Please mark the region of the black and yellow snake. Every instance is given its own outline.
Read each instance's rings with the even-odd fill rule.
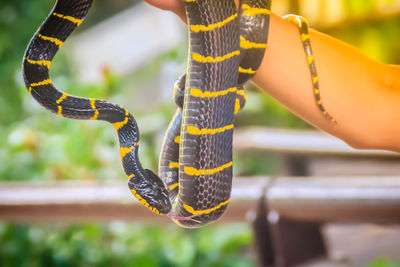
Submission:
[[[58,0],[54,8],[29,43],[23,62],[23,69],[25,84],[33,98],[50,111],[62,117],[86,120],[102,120],[111,123],[118,132],[121,158],[131,192],[143,205],[155,213],[167,215],[178,224],[185,227],[198,227],[214,221],[221,217],[229,203],[232,184],[232,136],[234,125],[234,116],[245,103],[246,97],[242,85],[255,74],[263,58],[267,43],[270,14],[270,0],[242,0],[238,12],[233,0],[185,0],[190,43],[187,74],[180,78],[175,87],[175,98],[178,108],[165,136],[160,157],[159,176],[141,165],[138,157],[139,141],[139,130],[135,120],[128,110],[103,100],[83,98],[69,95],[56,89],[49,77],[49,71],[53,57],[74,29],[82,23],[94,0]],[[318,79],[311,49],[306,22],[301,17],[289,16],[291,20],[299,24],[301,36],[310,69],[316,101],[319,108],[328,118],[332,119],[322,106],[318,85]]]

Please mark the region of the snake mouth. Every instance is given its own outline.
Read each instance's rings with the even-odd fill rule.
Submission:
[[[181,227],[191,229],[195,228],[199,228],[207,225],[220,219],[224,214],[226,209],[226,205],[225,205],[218,209],[204,214],[192,214],[186,210],[178,198],[174,198],[176,199],[172,202],[172,207],[171,211],[166,216],[171,219],[174,223]]]
[[[176,224],[181,227],[190,229],[202,227],[210,222],[202,222],[201,220],[194,218],[199,216],[193,216],[195,215],[183,217],[174,215],[170,213],[167,216]]]
[[[167,217],[177,225],[184,228],[198,228],[203,226],[208,223],[206,222],[201,220],[200,216],[193,215],[183,211],[183,210],[178,207],[180,207],[178,198],[175,198],[172,202],[172,207],[171,211],[167,214]]]
[[[168,214],[168,216],[174,223],[183,228],[192,229],[203,227],[216,221],[220,218],[219,217],[210,219],[211,218],[204,218],[203,215],[195,215],[184,217],[175,216]]]

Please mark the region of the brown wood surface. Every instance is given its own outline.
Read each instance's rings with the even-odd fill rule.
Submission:
[[[232,195],[232,200],[222,222],[233,221],[246,221],[246,216],[251,216],[265,187],[269,186],[266,195],[268,209],[276,211],[280,215],[291,219],[309,221],[352,222],[385,222],[396,223],[400,222],[400,177],[361,177],[357,178],[351,177],[331,178],[317,177],[311,178],[281,177],[273,179],[267,177],[234,179]],[[125,183],[112,183],[78,182],[38,183],[0,183],[0,219],[5,220],[30,221],[35,220],[71,221],[100,220],[117,220],[141,221],[146,220],[166,222],[166,218],[154,215],[141,205],[131,196]]]

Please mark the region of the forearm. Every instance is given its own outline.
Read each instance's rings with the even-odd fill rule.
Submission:
[[[366,148],[382,148],[400,151],[400,78],[396,81],[400,71],[399,66],[387,65],[372,60],[353,47],[316,31],[310,31],[310,36],[319,78],[320,92],[323,104],[328,112],[338,121],[336,125],[325,118],[316,105],[311,82],[311,78],[297,27],[274,14],[271,18],[271,24],[267,51],[261,66],[253,81],[257,86],[270,94],[296,114],[313,125],[336,136],[355,147]]]

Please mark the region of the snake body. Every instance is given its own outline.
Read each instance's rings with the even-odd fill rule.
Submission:
[[[266,48],[270,11],[270,1],[243,1],[238,14],[233,1],[211,1],[194,1],[186,2],[191,50],[189,54],[188,74],[180,79],[176,85],[175,99],[178,106],[178,110],[167,131],[160,156],[159,173],[169,190],[170,198],[174,200],[172,213],[178,217],[193,217],[189,220],[174,220],[179,224],[186,227],[198,226],[217,220],[224,212],[229,202],[232,183],[232,137],[234,116],[245,103],[246,96],[242,86],[256,71],[261,63]]]
[[[33,37],[27,48],[23,62],[23,71],[25,84],[33,98],[48,110],[62,117],[85,120],[102,120],[111,123],[118,132],[121,159],[131,192],[143,205],[156,214],[166,214],[178,224],[185,227],[198,227],[214,221],[221,217],[229,203],[232,184],[232,136],[234,125],[234,116],[245,103],[246,97],[242,85],[255,74],[262,60],[267,44],[270,10],[270,0],[242,0],[238,13],[233,0],[185,0],[190,44],[187,73],[180,78],[175,87],[175,99],[178,109],[166,133],[160,155],[159,176],[150,170],[143,168],[138,158],[139,140],[139,129],[133,116],[126,109],[103,100],[84,98],[69,95],[56,89],[49,77],[49,71],[53,57],[73,30],[82,23],[90,8],[93,0],[58,0],[50,14]]]

